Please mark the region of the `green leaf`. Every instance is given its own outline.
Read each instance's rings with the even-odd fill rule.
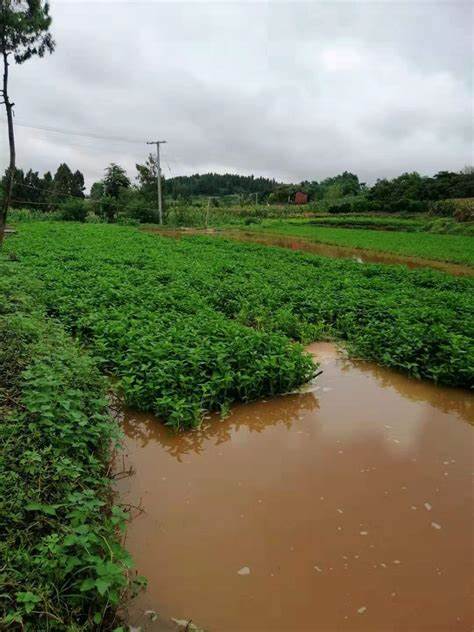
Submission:
[[[92,578],[87,578],[81,583],[80,587],[80,591],[83,592],[88,591],[94,588],[95,588],[95,580]]]
[[[104,595],[107,590],[111,585],[113,583],[109,580],[104,578],[98,578],[95,583],[95,584],[100,595]]]

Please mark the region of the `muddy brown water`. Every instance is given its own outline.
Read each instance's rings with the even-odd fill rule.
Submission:
[[[209,631],[232,632],[367,630],[376,631],[471,630],[474,623],[472,593],[473,563],[473,396],[464,390],[435,387],[368,363],[345,360],[329,343],[318,343],[310,347],[325,372],[302,392],[256,403],[235,406],[227,420],[210,419],[199,431],[175,436],[150,415],[127,413],[123,421],[125,464],[134,467],[135,474],[118,482],[122,501],[141,505],[144,510],[129,523],[126,545],[134,558],[139,572],[148,577],[148,589],[131,605],[130,622],[144,624],[146,610],[155,610],[165,617],[190,620]],[[142,630],[162,629],[150,622]]]
[[[267,233],[258,233],[237,229],[176,229],[145,228],[146,232],[157,233],[163,236],[178,238],[187,235],[202,235],[228,238],[238,241],[256,243],[269,246],[276,246],[294,250],[298,250],[333,258],[345,258],[361,263],[400,264],[412,269],[419,268],[432,268],[455,275],[474,275],[474,269],[466,265],[421,258],[396,255],[379,251],[340,246],[310,241],[300,238],[296,238]]]

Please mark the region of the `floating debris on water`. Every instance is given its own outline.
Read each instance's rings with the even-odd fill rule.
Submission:
[[[202,632],[197,626],[193,624],[191,620],[181,619],[172,618],[171,620],[177,625],[180,627],[185,628],[186,631],[201,632]]]
[[[424,507],[425,507],[427,511],[431,511],[432,507],[432,505],[430,503],[426,502],[424,503]]]
[[[367,608],[366,606],[363,606],[361,607],[357,610],[358,614],[362,614],[366,612]]]
[[[143,614],[151,619],[151,621],[156,621],[158,617],[158,614],[153,610],[146,610]]]
[[[442,527],[438,523],[434,522],[433,523],[432,521],[431,526],[434,528],[438,530],[440,530]]]
[[[237,571],[237,574],[242,576],[249,575],[250,573],[250,568],[247,566],[245,566],[243,567]]]

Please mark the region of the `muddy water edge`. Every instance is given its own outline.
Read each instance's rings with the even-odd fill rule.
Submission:
[[[143,614],[151,609],[165,618],[190,619],[207,630],[220,632],[370,630],[376,631],[471,630],[474,623],[472,581],[474,574],[473,549],[473,424],[474,398],[469,392],[418,381],[369,363],[348,360],[327,342],[310,346],[324,373],[302,392],[252,404],[234,406],[228,419],[211,418],[197,431],[175,436],[152,416],[126,411],[123,421],[125,465],[133,467],[134,474],[117,482],[121,500],[144,508],[129,524],[126,545],[136,561],[138,571],[148,577],[148,589],[131,604],[129,622],[146,630],[164,629]]]
[[[275,246],[293,250],[297,250],[332,258],[349,259],[360,263],[394,264],[404,265],[411,269],[422,268],[430,268],[440,270],[456,276],[474,276],[474,270],[471,266],[415,257],[403,256],[380,251],[362,249],[328,244],[297,238],[268,233],[260,234],[240,229],[194,229],[190,228],[182,229],[165,229],[147,227],[145,231],[176,239],[186,236],[197,235],[218,237],[232,239],[237,241],[255,243],[268,246]]]

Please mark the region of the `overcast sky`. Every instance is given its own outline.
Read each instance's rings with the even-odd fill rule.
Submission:
[[[12,68],[10,91],[16,106],[18,166],[42,171],[55,170],[61,161],[84,172],[88,183],[100,177],[111,160],[125,166],[135,177],[135,162],[144,160],[149,149],[142,141],[166,138],[163,167],[166,176],[211,171],[264,175],[288,182],[323,178],[350,169],[366,182],[412,170],[428,175],[442,169],[458,170],[473,162],[473,4],[469,2],[402,2],[223,2],[69,2],[53,0],[51,8],[56,49],[53,55]],[[109,141],[30,129],[19,124],[131,139],[138,142]],[[2,172],[7,163],[7,137],[3,112],[0,157]]]

